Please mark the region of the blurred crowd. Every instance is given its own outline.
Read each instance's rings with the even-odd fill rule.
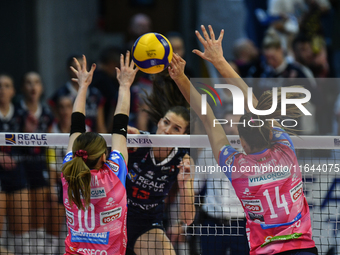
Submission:
[[[324,78],[340,78],[340,2],[336,0],[276,0],[262,1],[244,0],[247,13],[246,30],[247,38],[241,38],[233,43],[233,59],[229,60],[235,70],[252,85],[255,96],[260,96],[264,91],[278,86],[278,80],[283,78],[295,80],[312,92],[312,98],[308,107],[313,116],[301,121],[301,134],[316,135],[340,135],[340,84],[334,79]],[[0,174],[6,182],[1,182],[0,203],[0,229],[7,228],[8,242],[3,246],[10,247],[23,247],[17,254],[25,254],[25,239],[36,239],[36,244],[29,243],[36,249],[34,254],[55,254],[58,249],[58,239],[65,217],[65,213],[60,196],[60,161],[65,153],[62,149],[50,149],[39,147],[19,149],[15,147],[0,147]],[[75,54],[65,60],[65,72],[69,72],[69,79],[57,89],[46,102],[42,101],[44,86],[40,73],[30,71],[22,75],[20,91],[15,90],[12,76],[0,72],[0,132],[69,133],[73,101],[77,93],[78,85],[72,80],[73,74],[70,70],[70,66],[74,66],[74,58],[81,62],[83,56]],[[86,120],[87,130],[102,133],[110,133],[118,92],[118,82],[116,78],[116,69],[119,65],[120,54],[126,52],[140,35],[152,31],[152,20],[146,14],[137,14],[131,19],[124,47],[111,47],[103,49],[96,61],[97,65],[88,93],[86,105]],[[151,91],[153,82],[158,77],[138,72],[131,94],[131,111],[129,125],[153,133],[155,126],[148,117],[142,95]],[[228,197],[231,189],[225,177],[219,177],[217,181],[200,178],[201,184],[197,180],[196,191],[204,196],[211,190],[210,198],[215,196],[218,204],[235,203],[238,209],[232,217],[239,220],[235,224],[244,225],[242,209],[233,196],[227,201],[219,201],[217,197]],[[205,224],[230,224],[230,215],[226,216],[222,213],[216,216],[216,210],[223,211],[227,208],[203,207]],[[172,44],[174,52],[184,57],[185,47],[181,34],[177,32],[169,32],[166,36]],[[169,228],[169,233],[173,242],[184,243],[179,234],[182,230]],[[220,248],[226,250],[231,249],[225,242]],[[189,66],[185,72],[191,77],[193,73]],[[191,244],[191,254],[195,253],[195,244]],[[237,134],[235,130],[225,130],[230,134]],[[208,247],[201,247],[202,251],[209,253]],[[263,82],[265,78],[275,82]],[[219,190],[221,194],[215,194],[214,189]],[[292,85],[288,82],[280,86]],[[208,245],[211,240],[204,240]],[[174,196],[168,200],[175,201]],[[225,117],[231,112],[226,111]],[[230,100],[227,95],[224,100]],[[231,238],[230,243],[236,242]],[[244,243],[245,238],[239,242]]]

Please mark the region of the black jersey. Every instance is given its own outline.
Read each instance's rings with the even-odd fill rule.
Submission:
[[[187,149],[174,148],[167,158],[166,158],[161,162],[156,162],[152,148],[140,148],[135,152],[129,153],[128,172],[126,186],[128,198],[128,216],[133,215],[134,217],[155,218],[162,218],[163,214],[164,200],[168,194],[173,184],[177,179],[179,171],[177,167],[184,156],[184,155],[189,154]]]
[[[14,106],[15,105],[11,104],[10,107],[9,113],[5,116],[3,116],[0,112],[0,132],[7,132],[14,133],[23,132],[25,121],[27,114],[28,113],[24,110]],[[18,152],[20,149],[16,147],[12,146],[1,146],[0,149],[3,152],[11,153],[13,150]]]
[[[22,152],[23,148],[18,146],[0,146],[0,151],[5,154],[11,157],[16,164],[16,166],[10,170],[5,170],[1,164],[0,167],[0,192],[15,192],[22,189],[26,187],[27,183],[23,169],[23,163],[21,162]],[[6,132],[6,141],[11,144],[15,144],[15,139],[13,133],[18,133],[23,131],[27,112],[23,110],[18,108],[11,104],[9,112],[7,116],[3,116],[0,112],[0,132]]]
[[[32,132],[41,133],[47,133],[52,126],[54,118],[52,113],[50,109],[47,105],[43,104],[39,104],[37,111],[34,114],[35,118],[38,120],[38,124],[37,129]],[[16,107],[21,110],[24,111],[28,112],[28,110],[24,100],[21,100]]]
[[[18,132],[22,132],[24,128],[24,121],[27,115],[27,112],[23,109],[14,106],[11,103],[9,113],[8,112],[7,116],[2,116],[2,114],[0,114],[0,132],[10,132],[14,133]]]

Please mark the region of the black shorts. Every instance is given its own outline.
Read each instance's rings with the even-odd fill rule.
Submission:
[[[22,163],[18,163],[16,168],[10,170],[6,170],[1,167],[0,170],[0,191],[3,192],[7,193],[11,193],[27,188],[27,181],[25,173],[24,166]]]
[[[128,239],[127,248],[126,254],[129,255],[135,254],[134,251],[134,247],[135,243],[140,236],[152,229],[160,229],[164,231],[165,231],[162,220],[156,219],[147,219],[138,217],[138,215],[128,215],[127,220],[127,235]]]

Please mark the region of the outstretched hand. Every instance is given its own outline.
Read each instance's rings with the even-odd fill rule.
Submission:
[[[200,34],[196,29],[195,33],[198,39],[202,44],[204,48],[204,52],[198,51],[200,50],[194,49],[192,52],[196,54],[201,57],[201,58],[210,62],[213,63],[223,57],[222,41],[224,34],[224,30],[222,29],[218,38],[219,39],[215,39],[215,35],[211,25],[208,26],[210,35],[210,37],[204,26],[203,24],[201,27],[204,38]]]
[[[185,77],[184,71],[186,63],[187,62],[176,53],[172,55],[174,56],[173,57],[172,60],[168,68],[169,74],[171,78],[175,81],[183,77]]]
[[[76,69],[72,66],[70,66],[71,70],[74,72],[77,77],[78,78],[72,78],[72,81],[77,82],[79,86],[80,87],[84,86],[88,87],[91,84],[94,70],[96,69],[96,64],[93,63],[91,67],[90,71],[87,71],[87,63],[85,55],[83,55],[83,59],[82,64],[81,66],[80,64],[76,58],[73,58],[74,61],[77,69]]]
[[[180,169],[179,173],[177,177],[179,188],[184,188],[187,181],[190,180],[194,178],[194,173],[192,170],[192,166],[190,161],[190,157],[184,157],[180,163],[177,167]]]
[[[138,68],[137,67],[136,68],[132,59],[130,63],[130,51],[127,51],[125,58],[125,62],[123,54],[121,54],[120,59],[120,69],[116,67],[117,76],[120,86],[126,86],[130,87],[132,84],[135,78],[136,73],[138,72]]]

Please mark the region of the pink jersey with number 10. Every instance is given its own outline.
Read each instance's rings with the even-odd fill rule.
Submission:
[[[118,254],[125,255],[127,240],[126,226],[127,208],[127,202],[125,184],[127,172],[127,167],[122,155],[117,151],[112,151],[107,161],[100,170],[91,170],[91,195],[90,204],[87,210],[78,210],[77,206],[73,203],[71,207],[68,197],[68,185],[65,179],[62,177],[63,191],[63,198],[66,214],[68,230],[68,234],[65,241],[65,246],[66,254],[92,254],[105,255]],[[68,152],[64,159],[64,163],[72,159],[72,152]]]
[[[258,254],[275,254],[281,252],[290,250],[311,248],[316,247],[312,237],[311,223],[309,209],[303,190],[302,177],[291,139],[282,129],[277,128],[273,128],[273,138],[271,147],[260,152],[247,155],[238,152],[229,145],[222,147],[219,157],[219,164],[230,180],[244,209],[247,220],[246,229],[251,255]]]

